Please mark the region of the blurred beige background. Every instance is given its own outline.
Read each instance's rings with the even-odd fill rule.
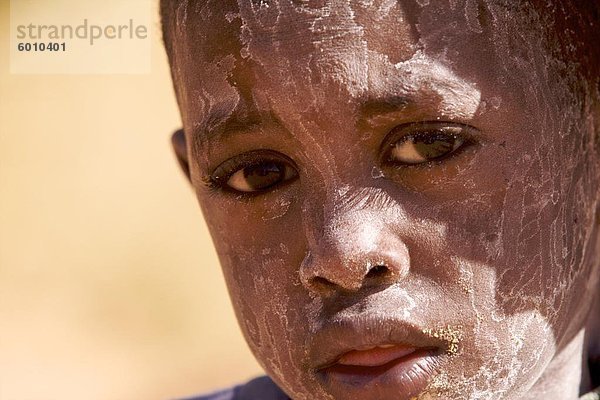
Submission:
[[[245,380],[261,373],[239,333],[228,299],[218,263],[196,201],[169,149],[169,135],[180,123],[160,38],[156,3],[153,10],[152,73],[144,75],[10,75],[8,61],[9,1],[0,0],[0,225],[0,400],[60,399],[167,399],[199,393]]]

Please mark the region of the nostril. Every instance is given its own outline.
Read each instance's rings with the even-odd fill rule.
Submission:
[[[335,284],[325,278],[317,276],[311,279],[312,286],[318,289],[325,290],[330,289],[335,287]]]
[[[344,294],[357,291],[363,288],[380,287],[392,283],[395,276],[395,270],[384,263],[375,265],[368,263],[369,267],[368,271],[358,269],[351,266],[342,266],[338,272],[332,268],[322,271],[310,271],[310,275],[306,274],[301,277],[304,286],[311,291],[326,296],[337,293]],[[337,273],[333,275],[332,271]]]
[[[374,265],[369,271],[365,277],[366,279],[382,277],[386,275],[389,271],[389,269],[384,265]]]

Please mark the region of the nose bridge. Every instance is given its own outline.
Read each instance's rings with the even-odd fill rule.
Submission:
[[[305,226],[309,249],[300,269],[301,279],[304,285],[311,291],[335,290],[356,291],[366,285],[382,284],[400,279],[408,272],[409,262],[408,248],[391,225],[390,216],[395,210],[391,200],[377,188],[368,188],[356,189],[346,188],[327,200],[319,202],[316,198],[311,202],[313,207],[321,208],[320,221],[314,221],[314,216],[320,214],[315,210],[304,209],[313,216],[313,223],[308,222]]]
[[[385,227],[380,218],[376,213],[365,210],[348,210],[333,218],[330,224],[328,224],[325,236],[330,243],[335,247],[336,252],[343,262],[349,262],[357,257],[372,253],[377,251],[377,247],[382,231]]]

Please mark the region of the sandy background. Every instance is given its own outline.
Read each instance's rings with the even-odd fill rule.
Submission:
[[[160,38],[156,4],[154,10],[151,75],[10,75],[8,65],[9,1],[0,0],[0,183],[0,400],[60,399],[164,399],[193,394],[239,382],[261,373],[239,333],[228,299],[218,263],[196,201],[169,149],[169,135],[180,123]]]

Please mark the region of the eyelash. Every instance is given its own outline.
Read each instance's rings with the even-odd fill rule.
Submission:
[[[470,147],[479,143],[476,137],[472,132],[478,129],[465,124],[443,121],[430,122],[426,121],[425,122],[409,123],[400,125],[393,128],[388,134],[384,140],[380,149],[381,159],[382,164],[386,165],[395,169],[428,169],[434,166],[442,163],[461,154]],[[411,137],[416,138],[428,138],[434,135],[440,135],[446,137],[452,137],[463,140],[459,147],[443,156],[420,163],[414,164],[410,164],[395,162],[391,160],[390,154],[392,146]],[[450,132],[452,129],[459,132]]]
[[[262,190],[245,192],[231,188],[228,184],[229,179],[237,172],[245,168],[270,162],[278,164],[283,164],[298,170],[294,162],[282,154],[271,150],[255,150],[247,153],[244,153],[227,160],[220,164],[214,171],[205,181],[205,183],[211,194],[216,194],[219,192],[226,192],[235,196],[237,200],[249,200],[252,198],[271,191],[286,183],[281,182]]]
[[[468,148],[479,143],[471,132],[477,130],[469,125],[447,122],[436,122],[422,122],[399,125],[389,131],[380,148],[381,164],[398,170],[407,168],[416,169],[428,169],[449,159],[459,155]],[[240,191],[229,186],[228,181],[235,173],[245,168],[271,162],[277,164],[286,165],[290,168],[294,168],[297,174],[298,169],[295,163],[283,154],[270,150],[256,150],[233,157],[221,163],[204,182],[212,196],[224,192],[235,196],[236,200],[243,201],[249,201],[253,198],[272,191],[296,179],[281,181],[263,190],[253,191]],[[389,158],[392,146],[410,138],[431,138],[433,134],[448,137],[452,137],[463,140],[459,147],[440,157],[423,162],[414,164],[395,162]]]

